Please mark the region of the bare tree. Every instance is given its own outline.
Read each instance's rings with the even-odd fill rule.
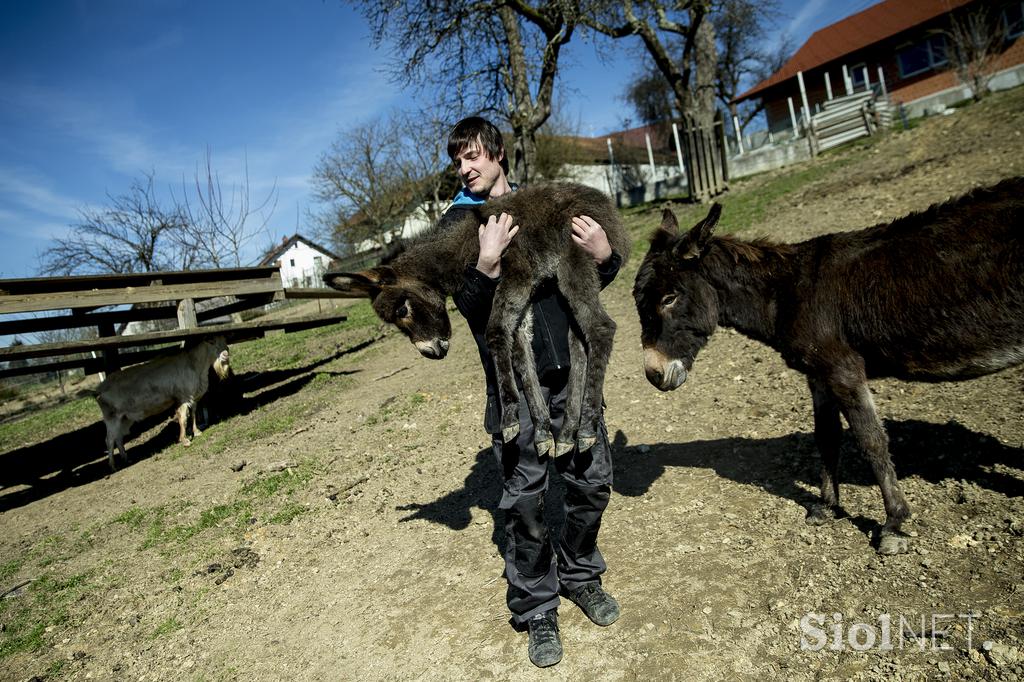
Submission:
[[[40,274],[53,276],[96,273],[129,273],[191,268],[197,255],[190,250],[181,248],[181,237],[187,227],[187,218],[177,206],[167,208],[160,205],[154,190],[154,177],[152,171],[141,180],[134,181],[126,194],[118,196],[107,195],[111,203],[109,207],[79,209],[81,221],[73,226],[69,235],[55,239],[54,244],[43,251],[40,257]]]
[[[536,133],[551,114],[551,102],[561,48],[570,41],[578,20],[575,0],[547,0],[539,3],[526,0],[447,0],[425,3],[418,0],[362,0],[358,3],[374,29],[374,43],[392,45],[394,60],[389,71],[393,81],[437,92],[450,112],[495,112],[511,125],[513,144],[509,151],[513,174],[518,181],[528,182],[536,152]]]
[[[989,83],[994,73],[995,62],[1002,51],[1005,38],[1005,33],[1001,15],[997,8],[984,3],[979,3],[961,13],[950,14],[950,25],[946,34],[952,46],[949,57],[961,82],[971,88],[974,100],[979,101],[989,93]]]
[[[246,157],[243,178],[239,184],[232,184],[226,196],[219,174],[213,169],[210,150],[206,149],[205,168],[195,170],[192,198],[184,180],[182,184],[182,199],[178,203],[186,220],[185,229],[174,233],[181,249],[190,250],[195,256],[197,266],[218,268],[227,267],[241,267],[244,250],[257,236],[264,234],[277,202],[276,184],[257,206],[251,203],[248,164]]]
[[[670,87],[677,113],[693,115],[701,125],[710,124],[714,117],[716,54],[714,28],[710,16],[711,0],[625,0],[620,3],[604,3],[583,15],[582,22],[595,31],[614,39],[636,36],[640,38],[649,56]],[[681,42],[681,57],[674,56]]]
[[[353,249],[366,240],[382,248],[401,234],[404,221],[416,199],[416,175],[401,139],[401,127],[397,119],[379,119],[342,133],[321,157],[314,169],[313,180],[315,195],[326,207],[322,219],[333,232],[338,243]]]
[[[761,98],[738,105],[732,101],[743,89],[766,78],[781,68],[792,52],[792,41],[784,35],[774,48],[766,47],[769,29],[778,12],[778,3],[774,0],[721,0],[714,13],[715,23],[718,28],[718,69],[716,87],[719,101],[739,122],[742,131],[763,109],[763,102]]]

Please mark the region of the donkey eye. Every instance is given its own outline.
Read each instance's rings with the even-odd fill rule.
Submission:
[[[410,313],[408,305],[403,303],[403,305],[397,310],[396,315],[397,318],[408,318]]]
[[[677,295],[673,293],[674,294],[668,294],[663,297],[660,304],[663,307],[668,307],[674,304],[677,299]]]

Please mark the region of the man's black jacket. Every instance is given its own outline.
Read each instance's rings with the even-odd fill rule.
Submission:
[[[568,338],[571,313],[567,303],[558,290],[555,280],[542,284],[531,299],[534,327],[532,345],[539,379],[545,384],[545,379],[564,375],[570,364]],[[486,326],[490,315],[494,292],[501,278],[492,279],[476,269],[475,263],[468,263],[465,268],[463,286],[454,294],[453,299],[458,309],[468,322],[477,345],[486,376],[487,403],[484,424],[486,431],[492,434],[500,432],[500,410],[495,367],[485,340]],[[611,258],[597,268],[602,290],[617,276],[622,260],[620,254],[613,252]],[[445,214],[439,223],[440,230],[461,219],[464,211],[472,211],[471,207],[453,206]]]

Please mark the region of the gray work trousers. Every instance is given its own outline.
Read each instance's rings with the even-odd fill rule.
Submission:
[[[504,483],[499,508],[505,510],[505,576],[508,583],[507,600],[514,624],[520,625],[536,614],[559,606],[559,586],[569,591],[587,582],[599,581],[607,566],[597,546],[597,538],[603,512],[608,504],[612,482],[611,449],[602,417],[597,443],[584,454],[576,450],[554,459],[555,468],[564,480],[566,491],[562,507],[564,522],[554,547],[545,518],[544,501],[548,485],[549,457],[539,460],[534,445],[534,429],[525,398],[520,392],[519,435],[514,442],[503,444],[500,434],[494,437],[493,450],[502,468]],[[565,383],[559,380],[555,386],[541,386],[550,410],[553,437],[557,438],[562,426],[567,392]]]

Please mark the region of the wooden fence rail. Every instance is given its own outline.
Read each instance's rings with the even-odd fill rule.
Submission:
[[[118,275],[0,280],[0,315],[19,317],[0,320],[0,334],[10,335],[89,327],[96,327],[99,338],[49,343],[19,344],[0,349],[0,377],[41,373],[59,369],[82,368],[88,373],[114,370],[167,351],[166,345],[223,334],[230,342],[258,338],[272,330],[294,331],[344,321],[345,315],[334,310],[286,320],[255,320],[216,324],[216,320],[278,300],[297,298],[341,298],[341,293],[331,289],[284,289],[276,266],[196,271],[179,271]],[[115,333],[115,327],[132,321],[176,320],[177,329],[126,335]],[[201,311],[195,303],[213,299],[225,301]],[[119,349],[161,345],[165,347],[120,354]],[[55,315],[26,317],[27,313],[62,311]],[[17,362],[48,357],[48,362],[32,364]],[[93,357],[71,357],[87,353]]]

